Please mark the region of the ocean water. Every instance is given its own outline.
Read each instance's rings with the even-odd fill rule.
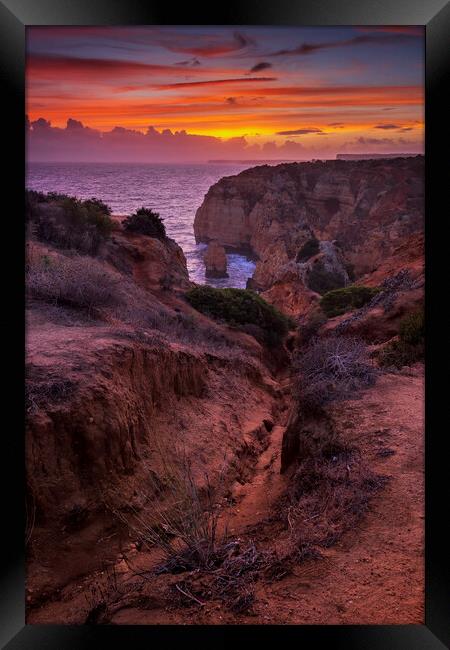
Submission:
[[[102,200],[111,207],[113,214],[129,214],[143,206],[151,208],[160,214],[164,221],[168,235],[181,246],[186,256],[190,279],[199,284],[209,284],[220,287],[226,286],[244,288],[254,269],[254,263],[243,256],[234,254],[227,254],[229,279],[206,279],[203,258],[204,244],[196,244],[193,229],[194,216],[210,186],[224,176],[234,175],[247,168],[248,164],[238,163],[172,164],[108,163],[29,163],[27,170],[26,188],[46,192],[54,191],[86,199],[94,196]]]

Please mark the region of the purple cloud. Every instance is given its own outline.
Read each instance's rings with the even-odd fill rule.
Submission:
[[[268,62],[261,62],[256,64],[250,69],[250,73],[253,73],[262,71],[268,69],[272,67],[272,64]]]
[[[398,125],[394,124],[382,124],[374,126],[374,128],[378,129],[387,130],[397,129],[402,128]]]
[[[276,135],[287,136],[295,136],[315,133],[316,134],[320,133],[323,131],[321,129],[315,128],[303,128],[305,129],[301,129],[282,131],[276,132]]]

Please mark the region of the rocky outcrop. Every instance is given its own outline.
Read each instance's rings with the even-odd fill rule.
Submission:
[[[356,278],[373,271],[411,234],[424,231],[424,156],[408,158],[350,161],[339,160],[322,162],[282,164],[277,166],[261,166],[246,170],[235,176],[223,178],[210,188],[195,216],[194,229],[197,241],[205,243],[215,239],[226,248],[247,251],[258,258],[252,284],[255,289],[269,291],[277,283],[286,285],[286,271],[299,276],[299,280],[290,279],[289,284],[299,288],[303,271],[297,260],[300,249],[313,237],[322,242],[321,250],[340,249],[341,264],[352,271]]]
[[[136,283],[148,290],[166,289],[183,290],[187,289],[191,286],[185,257],[182,249],[175,241],[169,238],[161,239],[128,232],[119,228],[113,232],[111,236],[103,245],[99,252],[99,257],[113,266],[123,274],[132,276]]]
[[[351,283],[342,254],[335,242],[317,241],[318,253],[306,259],[297,257],[279,268],[276,272],[272,274],[270,282],[264,282],[263,286],[269,284],[270,288],[262,293],[264,298],[289,315],[294,315],[309,310],[310,306],[319,300],[320,294],[324,291],[343,286]],[[269,268],[268,264],[256,269],[254,278],[256,286],[260,286],[261,276]]]
[[[423,309],[425,280],[424,275],[424,239],[422,234],[417,234],[409,238],[394,250],[393,255],[380,264],[376,271],[361,278],[357,283],[362,285],[379,287],[380,292],[373,297],[371,301],[361,308],[349,313],[328,320],[319,330],[319,335],[326,335],[332,332],[343,333],[360,337],[372,344],[378,344],[388,340],[398,334],[400,321],[409,313]]]
[[[206,278],[225,278],[229,277],[227,271],[227,261],[225,249],[216,241],[214,240],[209,243],[206,251],[204,255],[205,271]]]

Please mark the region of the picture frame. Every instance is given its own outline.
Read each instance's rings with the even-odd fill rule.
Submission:
[[[4,414],[11,415],[11,424],[4,434],[4,466],[8,469],[4,491],[7,552],[3,556],[1,580],[0,642],[9,650],[45,648],[70,649],[107,647],[113,644],[135,648],[172,646],[177,643],[196,643],[204,639],[212,647],[227,647],[234,643],[253,644],[259,640],[276,641],[281,634],[284,642],[311,647],[322,644],[331,648],[377,650],[436,650],[450,646],[450,618],[448,609],[450,592],[448,543],[445,534],[445,478],[448,465],[444,451],[446,432],[439,414],[446,401],[437,399],[437,380],[432,384],[430,375],[444,369],[437,324],[440,302],[433,300],[442,271],[439,266],[447,256],[438,247],[444,245],[437,225],[432,227],[431,218],[443,220],[448,199],[443,195],[449,183],[442,153],[448,141],[448,105],[444,100],[449,67],[448,38],[450,27],[450,4],[441,0],[389,2],[314,0],[304,1],[232,0],[209,11],[189,4],[175,11],[160,1],[145,3],[134,0],[100,0],[96,2],[59,0],[1,0],[0,5],[1,26],[0,51],[7,144],[5,148],[4,195],[8,197],[7,247],[14,255],[4,270],[8,316],[3,318],[5,347],[7,354],[7,389],[4,394]],[[243,25],[426,25],[426,323],[426,539],[425,624],[404,626],[209,626],[169,626],[25,626],[24,506],[25,502],[23,418],[24,352],[24,230],[21,218],[24,190],[24,87],[26,27],[30,25],[132,25],[136,24]]]

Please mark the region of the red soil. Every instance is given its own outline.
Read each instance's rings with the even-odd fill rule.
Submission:
[[[358,399],[337,405],[332,409],[332,416],[342,440],[359,449],[374,471],[389,477],[386,487],[375,496],[370,510],[357,528],[345,534],[335,546],[324,551],[322,559],[306,562],[295,567],[293,573],[276,582],[259,581],[256,586],[256,600],[253,615],[233,614],[217,601],[206,602],[202,607],[193,601],[182,607],[175,607],[167,597],[167,586],[180,580],[180,576],[161,576],[153,583],[144,605],[124,597],[116,607],[109,622],[117,624],[421,624],[424,618],[424,484],[423,459],[424,431],[423,410],[424,400],[422,367],[418,366],[407,373],[384,375]],[[257,545],[278,544],[282,538],[276,528],[257,524],[266,521],[276,501],[286,486],[288,478],[279,474],[281,440],[285,418],[281,415],[271,432],[268,446],[260,456],[252,474],[244,484],[235,483],[234,494],[236,501],[229,514],[229,529],[234,535],[251,536]],[[72,581],[62,589],[57,599],[29,612],[28,623],[83,622],[89,610],[88,595],[93,586],[105,579],[105,572]],[[159,559],[158,553],[138,552],[133,544],[128,544],[115,566],[121,583],[136,581],[137,571],[148,571]]]

